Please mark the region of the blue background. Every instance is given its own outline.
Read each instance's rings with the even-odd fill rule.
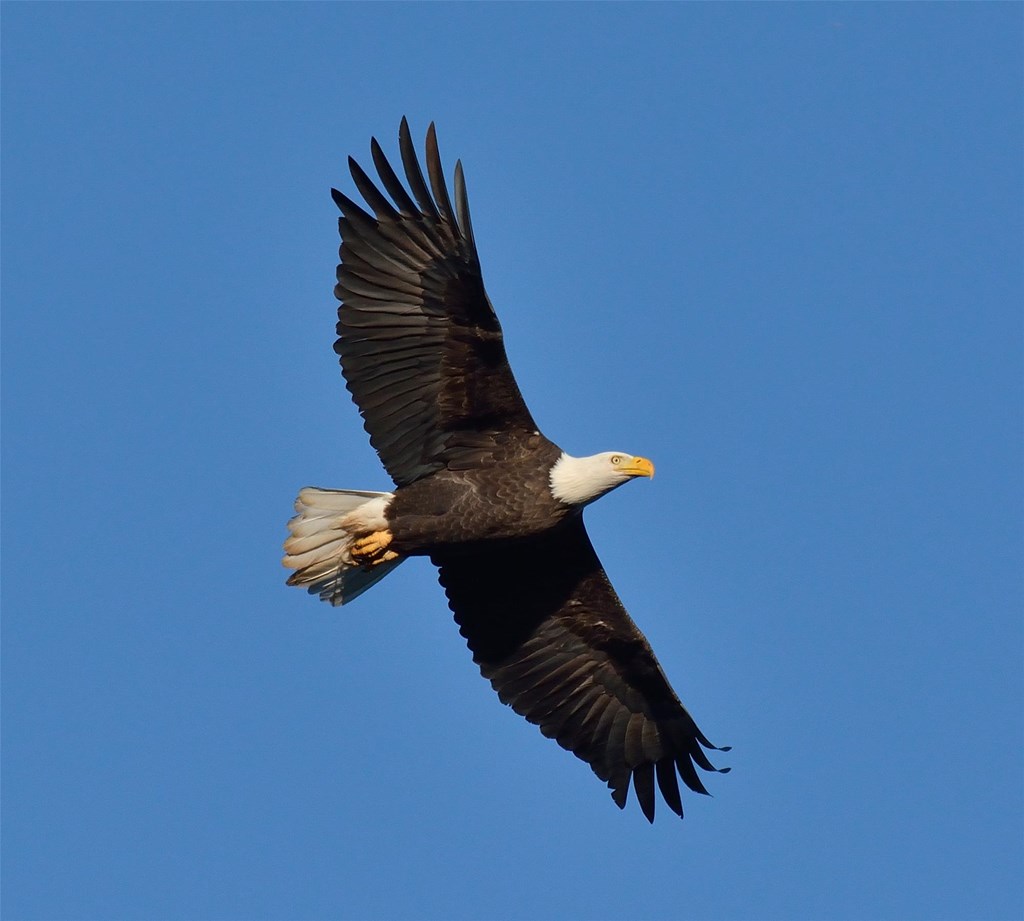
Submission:
[[[79,5],[6,3],[3,12],[3,474],[3,916],[8,919],[644,918],[747,919],[1005,919],[1021,917],[1022,827],[1022,7],[1018,5]],[[476,672],[427,563],[410,562],[350,608],[336,611],[285,585],[279,550],[295,493],[302,485],[387,488],[332,355],[337,216],[327,188],[353,191],[344,156],[368,159],[372,133],[393,156],[403,113],[419,141],[433,118],[448,171],[463,158],[485,275],[521,386],[544,432],[575,454],[618,448],[653,458],[658,478],[622,489],[587,512],[590,531],[614,582],[682,697],[734,770],[709,780],[714,798],[687,797],[684,823],[664,811],[650,828],[633,802],[621,814],[591,772],[501,705]]]

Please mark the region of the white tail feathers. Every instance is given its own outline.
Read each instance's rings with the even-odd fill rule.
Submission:
[[[292,536],[285,540],[283,565],[296,571],[287,579],[288,584],[307,587],[308,591],[335,606],[348,603],[382,578],[402,562],[402,558],[384,561],[370,567],[363,567],[353,561],[350,548],[353,538],[369,532],[387,529],[386,510],[394,494],[388,493],[348,490],[329,490],[307,487],[301,490],[295,504],[297,515],[287,523]]]

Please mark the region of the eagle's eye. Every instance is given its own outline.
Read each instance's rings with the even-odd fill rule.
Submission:
[[[611,458],[612,465],[620,465],[622,458],[620,455],[616,455]]]

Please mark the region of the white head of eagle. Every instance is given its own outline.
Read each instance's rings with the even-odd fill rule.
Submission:
[[[554,497],[565,504],[579,506],[588,504],[631,479],[640,476],[654,477],[654,466],[649,460],[622,452],[605,452],[585,457],[574,457],[563,452],[551,469],[549,477],[551,491]]]

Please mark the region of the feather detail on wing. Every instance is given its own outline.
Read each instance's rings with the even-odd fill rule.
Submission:
[[[340,302],[336,348],[348,387],[362,415],[372,444],[397,485],[407,484],[460,459],[460,452],[479,449],[490,432],[536,429],[507,362],[501,328],[484,289],[471,223],[462,166],[456,164],[454,209],[446,186],[432,123],[427,134],[426,159],[430,188],[423,177],[405,118],[398,139],[409,190],[403,185],[375,139],[371,143],[372,158],[385,194],[353,159],[348,160],[353,179],[371,214],[336,189],[331,192],[343,215],[338,222],[342,240],[335,293]]]
[[[589,765],[608,786],[617,805],[624,808],[631,779],[641,810],[653,822],[657,786],[670,810],[682,817],[683,809],[676,775],[695,792],[707,793],[695,768],[716,771],[702,749],[715,747],[703,735],[670,686],[649,645],[618,599],[591,545],[580,517],[544,536],[517,543],[450,551],[433,555],[452,610],[476,662],[503,702]]]

